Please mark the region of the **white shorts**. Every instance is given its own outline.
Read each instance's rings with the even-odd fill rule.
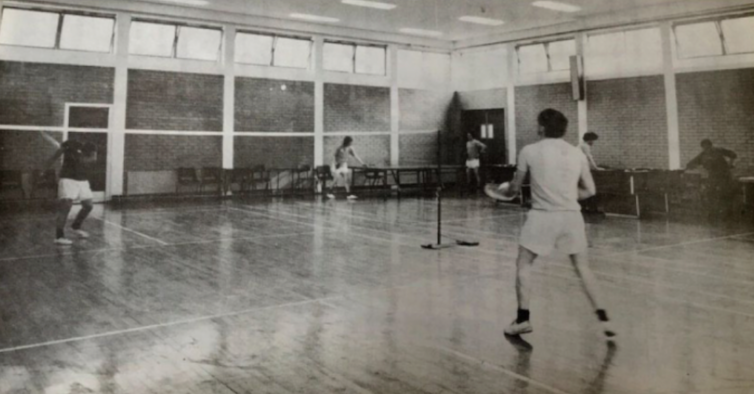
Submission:
[[[529,211],[524,225],[521,231],[519,244],[523,247],[538,255],[547,255],[555,248],[569,255],[583,252],[588,248],[585,225],[581,211],[545,211],[533,209]]]
[[[336,163],[333,163],[332,168],[332,173],[334,177],[341,176],[345,176],[350,174],[350,170],[347,163],[342,163],[339,168]]]
[[[60,178],[58,185],[58,199],[64,199],[77,200],[81,201],[94,199],[90,186],[89,181],[80,181],[64,178]]]
[[[470,159],[466,161],[466,167],[469,169],[477,169],[480,167],[480,163],[479,159]]]

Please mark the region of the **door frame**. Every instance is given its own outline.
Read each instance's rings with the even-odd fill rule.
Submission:
[[[63,141],[68,141],[69,132],[90,133],[105,133],[107,138],[107,146],[106,179],[104,192],[93,192],[94,195],[93,202],[101,202],[110,201],[112,194],[110,181],[112,174],[112,153],[114,149],[113,145],[113,138],[111,138],[112,127],[114,118],[114,104],[90,103],[79,103],[75,102],[71,103],[65,103],[64,122]],[[104,129],[84,128],[76,128],[70,127],[70,109],[73,107],[98,108],[108,108],[108,127]]]

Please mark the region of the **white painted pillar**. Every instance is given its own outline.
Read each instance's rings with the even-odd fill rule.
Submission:
[[[518,64],[515,46],[513,43],[507,45],[507,84],[506,123],[507,155],[507,160],[508,164],[516,164],[517,160],[517,148],[516,137],[517,133],[516,126],[516,115],[515,88],[518,72]]]
[[[578,127],[579,143],[581,142],[583,137],[588,131],[588,96],[585,72],[584,73],[584,96],[582,100],[577,101]],[[576,54],[581,57],[583,62],[585,56],[585,49],[587,38],[587,33],[580,33],[576,35]]]
[[[319,36],[314,38],[313,62],[314,64],[314,152],[314,162],[315,166],[324,165],[324,93],[323,58],[323,51],[324,41],[323,37]]]
[[[232,26],[226,26],[225,30],[223,50],[224,55],[223,62],[224,73],[223,118],[222,146],[223,169],[234,169],[234,142],[235,120],[235,44],[236,28]]]
[[[667,117],[667,137],[668,139],[669,169],[673,170],[682,168],[681,164],[680,145],[680,138],[678,112],[678,105],[674,64],[675,59],[674,48],[672,41],[672,22],[665,22],[661,24],[661,32],[663,56],[663,69],[665,93]]]
[[[115,49],[116,63],[115,70],[112,125],[110,127],[108,154],[110,158],[110,171],[108,175],[109,191],[111,196],[122,196],[124,192],[125,160],[125,146],[126,112],[128,80],[128,65],[129,31],[131,23],[131,15],[120,13],[117,16]]]
[[[399,71],[397,57],[398,49],[393,45],[388,46],[388,62],[387,66],[388,76],[390,80],[390,165],[395,166],[399,165],[400,157],[400,147],[399,143],[400,139],[400,104],[398,83],[398,79],[397,75]]]

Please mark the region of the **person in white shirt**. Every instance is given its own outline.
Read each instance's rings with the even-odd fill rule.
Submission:
[[[467,155],[466,165],[467,171],[467,178],[469,181],[469,187],[471,184],[471,176],[473,173],[477,187],[481,187],[481,181],[479,173],[480,163],[480,157],[482,153],[484,153],[487,148],[485,144],[474,138],[472,134],[468,132],[466,145]]]
[[[596,190],[586,157],[579,149],[563,140],[568,124],[567,118],[560,112],[553,109],[546,109],[538,115],[539,132],[543,139],[536,143],[524,147],[519,155],[516,175],[505,194],[513,197],[520,192],[523,179],[529,174],[532,191],[532,208],[528,213],[520,235],[516,285],[518,304],[517,318],[503,331],[507,335],[517,335],[533,332],[529,314],[531,268],[538,255],[547,255],[555,248],[568,254],[577,274],[581,279],[585,291],[599,319],[603,324],[603,332],[610,341],[616,334],[609,325],[609,320],[599,295],[598,285],[588,264],[586,231],[578,200],[594,196]]]
[[[348,160],[349,156],[355,158],[363,166],[367,166],[358,155],[357,155],[352,146],[353,141],[352,137],[348,136],[344,138],[344,139],[342,144],[336,150],[334,154],[334,161],[332,165],[332,175],[334,179],[332,187],[329,193],[327,193],[327,197],[331,199],[335,199],[335,188],[340,180],[346,190],[347,198],[349,200],[354,200],[358,197],[354,195],[350,192],[351,178],[351,171],[348,166]]]

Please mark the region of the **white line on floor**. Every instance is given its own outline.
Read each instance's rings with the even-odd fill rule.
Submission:
[[[98,220],[108,225],[119,228],[123,230],[140,236],[146,239],[148,239],[158,243],[164,246],[168,246],[169,243],[134,230],[104,219],[92,216],[92,219]]]

